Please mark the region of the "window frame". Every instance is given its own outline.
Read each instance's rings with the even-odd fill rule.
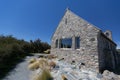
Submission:
[[[60,41],[60,48],[65,49],[71,49],[72,47],[72,41],[73,41],[71,37],[69,38],[61,38]],[[67,43],[65,42],[70,41]],[[70,43],[69,44],[69,42],[70,42]]]

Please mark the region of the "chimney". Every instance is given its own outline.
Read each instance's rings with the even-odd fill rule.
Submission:
[[[112,32],[108,30],[107,29],[104,33],[108,38],[112,40]]]

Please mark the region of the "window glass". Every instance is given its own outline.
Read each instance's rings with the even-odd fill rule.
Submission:
[[[61,39],[61,43],[60,41],[61,45],[61,48],[71,48],[72,46],[72,38],[64,38],[66,39]]]
[[[75,37],[75,45],[76,49],[79,49],[80,47],[80,37]]]

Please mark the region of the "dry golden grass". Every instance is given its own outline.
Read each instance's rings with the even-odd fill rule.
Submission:
[[[56,65],[56,63],[52,61],[50,62],[48,62],[48,60],[44,58],[34,59],[34,58],[30,60],[29,63],[28,68],[31,70],[35,70],[39,68],[42,70],[42,73],[36,75],[33,79],[34,80],[53,80],[52,76],[51,76],[50,72],[49,72],[51,67],[55,67]]]
[[[50,69],[49,66],[48,62],[45,58],[41,58],[40,60],[39,58],[39,68],[44,69]]]
[[[28,67],[30,70],[34,70],[39,68],[39,61],[36,61],[28,65]]]
[[[53,79],[49,71],[45,69],[44,69],[41,74],[36,75],[34,78],[34,80],[53,80]]]
[[[50,67],[53,68],[57,65],[56,64],[54,61],[50,61],[49,64]]]
[[[34,63],[36,60],[36,58],[32,58],[29,60],[29,64]]]
[[[30,62],[28,66],[28,67],[30,70],[34,70],[40,68],[43,70],[44,69],[49,69],[50,71],[50,67],[47,60],[48,59],[42,58],[37,59],[39,60],[35,60],[35,63],[31,58],[32,63]]]
[[[65,75],[62,75],[62,80],[68,80]]]
[[[53,59],[58,57],[53,54],[49,54],[47,57],[49,59]]]
[[[50,49],[46,49],[48,50],[44,51],[44,53],[49,54],[50,53]]]

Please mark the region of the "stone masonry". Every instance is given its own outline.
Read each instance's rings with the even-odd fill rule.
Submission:
[[[110,70],[115,68],[117,63],[116,60],[115,56],[116,50],[116,45],[112,40],[112,36],[110,31],[108,31],[104,34],[100,29],[93,25],[89,23],[83,19],[72,12],[68,9],[66,9],[66,11],[64,15],[57,28],[52,37],[51,50],[51,54],[54,54],[58,56],[58,58],[64,58],[67,62],[72,63],[70,62],[75,61],[77,63],[84,63],[86,68],[91,68],[96,69],[102,71],[106,69]],[[66,38],[72,38],[72,47],[70,48],[61,48],[61,39],[65,39]],[[80,37],[79,44],[80,46],[81,47],[76,49],[76,46],[75,37]],[[106,65],[107,61],[109,66]],[[57,46],[55,45],[57,44]],[[57,40],[57,43],[56,42]]]

